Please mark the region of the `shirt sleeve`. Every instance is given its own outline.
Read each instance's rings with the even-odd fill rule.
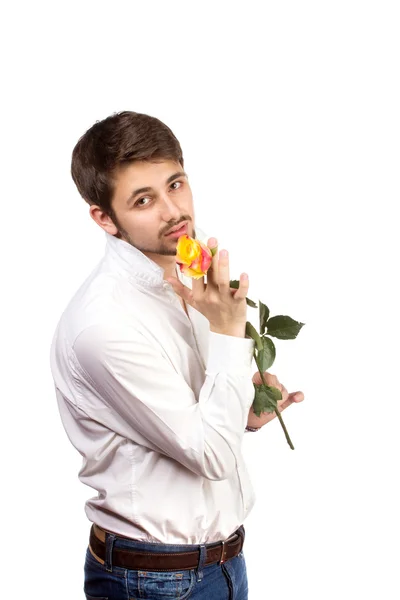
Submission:
[[[251,369],[254,347],[254,340],[209,332],[209,350],[204,382],[197,397],[182,375],[178,373],[162,349],[129,326],[107,328],[102,325],[93,325],[83,331],[78,337],[74,345],[74,355],[84,384],[91,393],[91,400],[83,406],[87,414],[119,434],[133,441],[138,441],[138,435],[149,442],[150,447],[177,461],[195,473],[211,480],[222,480],[228,478],[236,467],[236,455],[240,452],[249,410],[254,398],[254,387],[251,376]]]

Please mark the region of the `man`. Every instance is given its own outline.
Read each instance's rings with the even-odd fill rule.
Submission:
[[[238,290],[230,289],[229,258],[217,250],[206,279],[193,280],[182,275],[175,261],[177,240],[184,233],[200,240],[200,229],[196,233],[193,199],[179,143],[169,128],[153,116],[124,111],[95,124],[80,138],[72,154],[72,176],[82,197],[90,206],[90,215],[106,233],[106,250],[103,258],[69,302],[58,323],[51,346],[51,366],[61,418],[69,439],[83,457],[80,480],[98,492],[86,502],[85,512],[92,524],[86,557],[84,590],[87,598],[168,598],[247,599],[248,587],[243,547],[244,533],[243,523],[253,506],[255,498],[240,448],[246,427],[259,428],[274,417],[269,412],[257,417],[251,409],[258,373],[251,379],[254,341],[245,337],[249,279],[242,273]],[[282,389],[281,410],[304,397],[288,393],[274,375],[266,374],[267,383]],[[217,247],[217,239],[208,239],[209,247]]]

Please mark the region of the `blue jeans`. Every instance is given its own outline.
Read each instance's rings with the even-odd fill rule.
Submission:
[[[205,545],[189,545],[157,544],[131,540],[106,533],[106,552],[110,557],[112,548],[135,549],[150,552],[173,552],[200,549],[199,567],[188,570],[158,572],[126,569],[112,565],[111,561],[106,561],[104,565],[97,560],[87,547],[84,571],[84,590],[87,600],[137,600],[141,599],[154,600],[225,600],[248,600],[248,587],[246,566],[243,550],[235,557],[221,564],[215,563],[204,567],[205,553]]]

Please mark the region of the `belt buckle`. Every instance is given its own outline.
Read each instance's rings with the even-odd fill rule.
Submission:
[[[220,543],[222,543],[220,559],[218,563],[218,565],[222,564],[222,563],[226,562],[225,559],[227,552],[225,548],[226,542],[227,541],[223,541]]]

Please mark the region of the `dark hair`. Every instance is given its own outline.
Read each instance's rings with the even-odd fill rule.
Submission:
[[[136,161],[171,160],[178,162],[184,167],[182,151],[179,142],[170,129],[158,119],[145,114],[128,111],[112,114],[102,121],[97,121],[78,141],[72,153],[71,172],[72,177],[83,199],[90,205],[95,204],[111,216],[115,216],[111,205],[114,189],[113,173],[120,165]]]

